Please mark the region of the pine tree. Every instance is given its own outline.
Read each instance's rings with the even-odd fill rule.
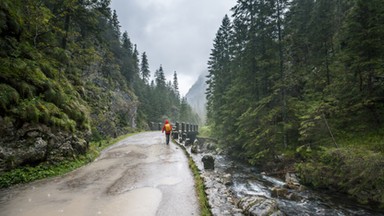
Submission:
[[[224,117],[222,106],[226,106],[225,98],[224,96],[230,85],[232,74],[231,76],[230,63],[231,59],[230,48],[230,40],[232,32],[232,28],[231,23],[229,18],[226,14],[222,21],[222,23],[218,31],[214,40],[213,48],[210,57],[208,64],[209,67],[208,70],[207,82],[208,86],[206,91],[208,104],[207,109],[209,121],[213,122],[215,124],[222,121]],[[217,131],[222,133],[221,124],[217,124]]]
[[[142,79],[144,82],[144,83],[148,84],[149,79],[150,75],[149,65],[147,57],[146,52],[143,52],[142,55],[141,61],[141,65],[140,70]]]
[[[122,43],[121,48],[122,46],[122,52],[117,54],[120,59],[121,57],[121,71],[123,75],[131,86],[134,81],[135,71],[137,61],[135,58],[136,53],[134,52],[133,47],[127,32],[124,32],[122,36]]]
[[[342,59],[344,63],[345,72],[341,78],[338,88],[338,99],[343,110],[346,112],[344,117],[346,122],[358,123],[359,124],[364,123],[368,128],[371,126],[379,128],[383,125],[383,113],[382,96],[384,92],[383,83],[384,72],[383,68],[384,46],[382,39],[384,36],[384,2],[376,0],[372,1],[367,1],[357,0],[346,20],[345,28],[342,33],[341,45]],[[357,112],[361,113],[359,116],[345,117],[350,112]]]
[[[172,86],[173,92],[174,92],[176,97],[179,98],[180,96],[178,84],[178,80],[176,71],[174,71],[173,81]]]
[[[134,82],[139,82],[140,76],[140,69],[139,64],[140,66],[139,56],[139,54],[136,43],[134,46],[134,50],[132,55],[133,69],[133,75],[134,79],[133,77]]]
[[[325,0],[321,1],[315,1],[311,17],[309,37],[310,41],[310,64],[316,68],[312,72],[313,77],[311,79],[313,87],[315,92],[321,92],[326,86],[330,85],[332,80],[332,76],[330,66],[332,63],[334,55],[334,44],[333,40],[336,31],[335,18],[334,14],[336,5],[333,0]]]
[[[165,89],[166,83],[165,75],[163,69],[162,65],[161,64],[159,68],[155,73],[155,77],[156,87],[162,89],[162,90]]]
[[[116,38],[120,38],[121,33],[120,30],[120,22],[119,22],[116,10],[113,10],[112,18],[111,20],[111,24],[113,28],[113,31],[116,37]]]

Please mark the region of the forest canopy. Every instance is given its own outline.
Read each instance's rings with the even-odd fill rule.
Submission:
[[[384,119],[384,2],[379,0],[368,1],[360,0],[323,1],[307,0],[278,0],[270,1],[253,0],[238,2],[232,9],[232,17],[225,16],[217,32],[208,64],[209,68],[207,96],[208,102],[208,122],[213,126],[215,133],[235,155],[246,158],[253,163],[261,162],[266,158],[274,158],[286,149],[295,149],[301,146],[314,148],[324,146],[334,146],[351,136],[371,134],[382,135]]]

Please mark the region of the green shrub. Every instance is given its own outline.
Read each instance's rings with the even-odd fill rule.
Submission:
[[[20,81],[20,82],[14,84],[15,88],[17,88],[18,91],[22,97],[23,98],[33,98],[36,94],[36,90],[37,90],[35,86],[28,83],[24,81]]]
[[[212,137],[213,133],[212,135],[212,127],[210,126],[202,126],[204,127],[200,127],[199,132],[199,136],[202,137]]]
[[[361,203],[375,202],[384,207],[384,170],[381,168],[384,167],[384,156],[383,154],[360,148],[344,147],[346,148],[332,148],[322,151],[319,157],[313,158],[312,161],[301,163],[296,166],[304,184],[310,185],[316,188],[326,188],[336,190],[347,193],[354,197]]]

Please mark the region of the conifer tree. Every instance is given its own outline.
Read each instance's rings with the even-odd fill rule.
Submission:
[[[178,80],[176,71],[174,71],[173,79],[172,88],[174,92],[176,97],[178,98],[180,97]]]
[[[165,89],[166,83],[165,75],[163,69],[162,65],[161,64],[158,70],[156,70],[155,75],[156,86],[161,89]]]
[[[369,127],[381,128],[384,119],[383,117],[384,107],[380,101],[384,92],[383,81],[384,83],[384,71],[382,66],[384,62],[384,45],[381,40],[384,36],[384,2],[376,0],[372,1],[367,1],[357,0],[350,13],[345,21],[346,23],[341,41],[342,60],[344,60],[344,64],[345,72],[343,77],[340,77],[341,81],[337,86],[338,94],[338,99],[342,108],[346,113],[355,112],[359,112],[361,116],[344,117],[344,122],[348,122],[360,124],[363,122]]]
[[[222,106],[226,106],[225,99],[225,93],[228,89],[230,85],[232,74],[231,76],[230,63],[231,59],[230,48],[230,39],[232,35],[232,29],[231,22],[228,16],[226,14],[222,21],[222,23],[218,31],[214,40],[213,48],[208,62],[208,78],[207,82],[208,86],[206,91],[207,97],[207,105],[208,115],[209,121],[216,122],[222,122],[222,118],[224,118],[224,114],[220,112],[225,110]],[[218,132],[223,131],[219,128],[221,124],[217,124],[218,128],[217,129]]]
[[[119,38],[121,34],[120,29],[121,25],[120,27],[120,22],[119,22],[116,10],[113,10],[112,18],[111,20],[111,24],[113,28],[114,33],[117,39],[118,38]]]
[[[150,75],[149,65],[147,57],[146,52],[143,52],[142,55],[141,61],[141,65],[140,70],[142,79],[144,82],[144,83],[148,84],[149,79]]]
[[[136,43],[134,46],[134,50],[132,55],[133,67],[133,71],[134,81],[138,82],[140,78],[140,68],[139,66],[140,64],[139,58],[139,54]]]

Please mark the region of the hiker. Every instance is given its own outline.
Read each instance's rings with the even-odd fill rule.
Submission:
[[[166,121],[165,119],[165,123],[162,129],[162,133],[164,133],[165,130],[166,139],[166,143],[167,145],[169,144],[170,136],[172,130],[172,126],[167,119]]]

